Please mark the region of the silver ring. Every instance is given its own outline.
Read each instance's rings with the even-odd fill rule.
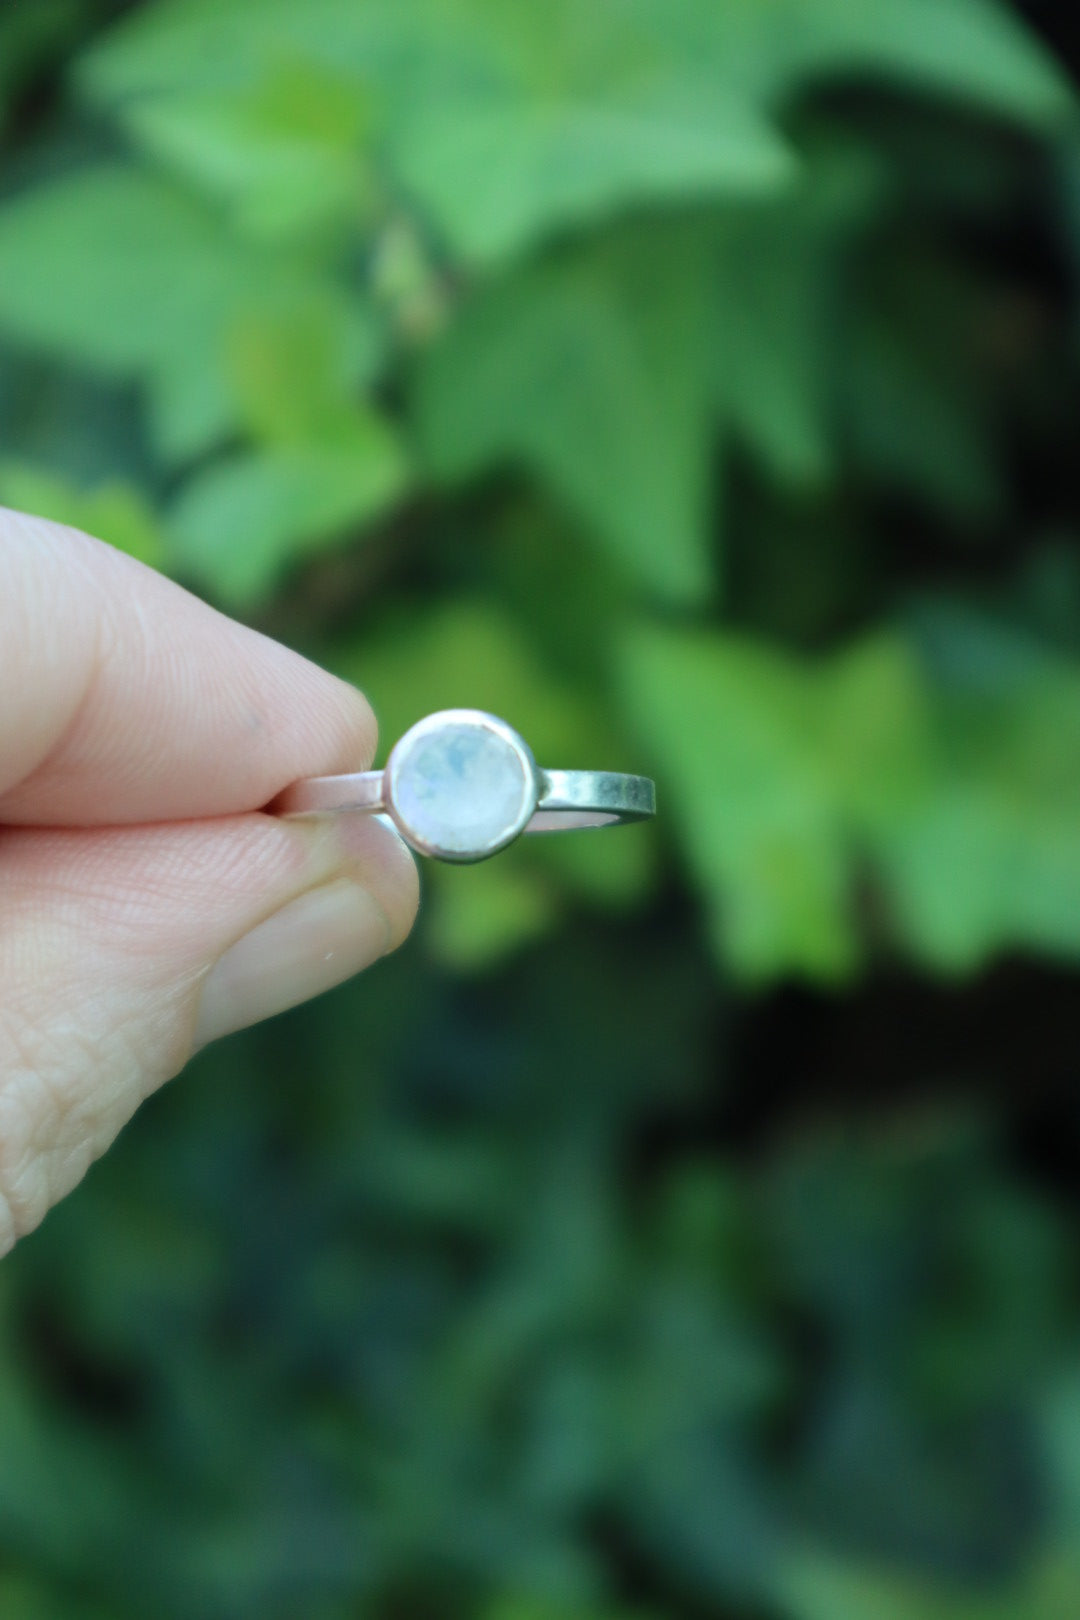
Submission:
[[[384,770],[303,779],[285,790],[271,807],[276,813],[290,817],[342,812],[384,813],[413,850],[442,860],[463,863],[487,859],[522,834],[603,826],[646,819],[655,814],[655,787],[649,778],[612,772],[541,769],[524,740],[503,720],[477,709],[451,709],[432,714],[414,725],[395,743]]]

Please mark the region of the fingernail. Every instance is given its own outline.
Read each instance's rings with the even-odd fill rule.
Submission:
[[[373,963],[389,949],[390,933],[387,916],[370,894],[356,883],[339,879],[302,895],[259,924],[226,951],[210,971],[204,984],[195,1033],[196,1048],[287,1009],[331,988]]]

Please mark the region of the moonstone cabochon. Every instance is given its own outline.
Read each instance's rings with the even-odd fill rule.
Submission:
[[[426,718],[397,742],[388,765],[389,811],[407,841],[424,852],[462,861],[482,859],[502,848],[522,831],[535,808],[538,790],[537,773],[527,746],[505,723],[478,711],[449,711]]]

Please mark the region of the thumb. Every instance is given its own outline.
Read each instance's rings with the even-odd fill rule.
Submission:
[[[288,822],[253,812],[202,821],[85,830],[0,828],[0,895],[4,896],[0,949],[0,1254],[80,1180],[146,1095],[179,1070],[196,1046],[297,1003],[353,974],[402,942],[416,911],[416,866],[396,835],[368,817],[323,823]]]

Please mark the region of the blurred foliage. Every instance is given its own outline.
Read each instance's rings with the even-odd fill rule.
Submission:
[[[8,0],[0,32],[0,500],[91,530],[335,668],[370,692],[388,742],[430,709],[468,703],[504,714],[548,763],[651,770],[660,781],[657,826],[523,844],[476,869],[428,867],[419,937],[366,982],[201,1058],[0,1276],[0,1615],[5,1620],[250,1617],[272,1620],[1066,1620],[1080,1611],[1080,1420],[1075,1189],[1080,1123],[1069,1094],[1080,918],[1080,493],[1072,428],[1080,401],[1080,137],[1068,20],[1031,0],[1053,43],[1001,0]]]

